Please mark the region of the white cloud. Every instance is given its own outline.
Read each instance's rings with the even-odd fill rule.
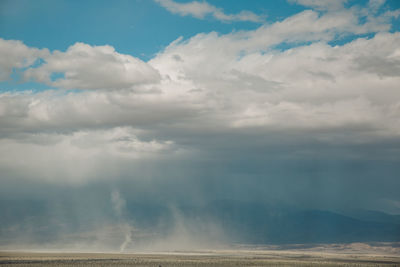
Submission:
[[[32,48],[28,47],[20,41],[14,40],[5,40],[0,37],[0,81],[8,80],[14,69],[18,69],[30,66],[39,58],[42,57],[47,56],[49,52],[47,49],[42,49]]]
[[[142,61],[129,55],[125,55],[115,52],[114,48],[110,46],[92,46],[81,43],[76,43],[68,48],[66,52],[54,51],[48,56],[44,58],[45,63],[38,67],[32,67],[25,71],[24,75],[26,79],[33,79],[52,86],[64,88],[91,89],[96,89],[103,88],[112,89],[129,88],[137,84],[154,83],[159,81],[159,76],[158,72]],[[52,79],[52,74],[61,74],[62,77],[56,77]]]
[[[336,10],[343,9],[344,5],[347,1],[348,0],[333,0],[335,1],[329,0],[289,0],[289,2],[296,3],[305,6],[314,8],[320,10]]]
[[[383,6],[386,1],[387,0],[369,0],[369,1],[368,5],[371,11],[375,13]]]
[[[263,22],[263,18],[257,15],[250,11],[242,11],[237,14],[227,14],[223,12],[223,10],[212,5],[211,5],[205,1],[199,2],[200,1],[195,1],[184,3],[179,3],[172,0],[154,0],[169,11],[175,14],[178,14],[182,16],[187,16],[189,15],[199,19],[204,19],[207,15],[211,15],[216,19],[224,22],[241,21],[259,22]]]
[[[205,35],[199,35],[186,42],[174,43],[161,54],[150,62],[163,76],[171,79],[170,84],[186,84],[186,91],[198,88],[193,93],[204,108],[214,110],[214,120],[220,120],[220,127],[228,125],[240,127],[266,126],[271,129],[282,128],[305,128],[309,129],[368,125],[372,128],[379,128],[396,135],[400,132],[395,120],[395,116],[387,114],[397,113],[400,97],[396,89],[399,78],[396,44],[400,41],[400,34],[381,33],[370,39],[361,38],[345,45],[333,47],[323,43],[301,46],[284,51],[272,50],[266,53],[252,52],[240,56],[240,48],[252,43],[253,39],[237,39],[234,35],[220,36],[212,33]],[[173,60],[173,56],[178,56],[180,60]],[[385,90],[385,94],[380,94],[381,90]],[[182,88],[181,95],[186,92]],[[175,92],[180,88],[176,87]]]

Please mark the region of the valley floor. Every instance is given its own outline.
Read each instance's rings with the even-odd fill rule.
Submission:
[[[219,251],[183,252],[155,253],[134,253],[130,254],[126,253],[77,253],[35,252],[0,252],[0,265],[3,266],[157,266],[165,267],[170,266],[400,266],[400,255],[375,255],[367,253],[363,254],[347,253],[326,253],[318,251],[314,252],[308,251],[289,251],[255,250],[222,250]]]

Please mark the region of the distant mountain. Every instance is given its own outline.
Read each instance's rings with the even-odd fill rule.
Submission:
[[[289,206],[278,204],[265,204],[225,200],[223,201],[214,201],[204,206],[184,206],[178,207],[180,215],[187,219],[199,219],[210,220],[221,225],[228,236],[232,237],[231,241],[257,244],[332,243],[368,242],[389,242],[400,241],[400,224],[397,216],[391,215],[385,213],[369,211],[364,213],[359,212],[352,217],[324,210],[300,210]],[[168,230],[168,226],[173,226],[174,220],[167,207],[151,206],[131,206],[132,214],[140,215],[140,220],[135,221],[151,227],[158,225],[163,221],[163,231]]]
[[[383,212],[370,210],[355,210],[344,214],[350,217],[365,221],[378,222],[389,223],[400,224],[400,215],[391,215]]]
[[[278,205],[264,205],[257,203],[252,203],[228,201],[220,201],[209,204],[206,209],[208,213],[221,221],[225,229],[231,232],[231,236],[236,236],[246,242],[263,244],[270,243],[325,243],[348,242],[387,241],[400,241],[400,223],[397,223],[397,217],[387,214],[379,214],[386,220],[364,220],[343,215],[329,211],[313,210],[297,210],[290,207]]]

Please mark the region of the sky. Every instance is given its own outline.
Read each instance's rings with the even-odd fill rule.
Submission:
[[[141,231],[143,218],[151,218],[161,234],[160,247],[174,240],[185,245],[206,236],[221,240],[224,233],[217,216],[187,218],[181,207],[209,207],[218,201],[242,202],[268,206],[290,207],[296,210],[320,210],[350,215],[359,210],[372,210],[394,215],[400,215],[400,31],[400,3],[394,0],[345,1],[308,0],[268,1],[178,1],[172,0],[100,1],[0,0],[0,204],[3,208],[0,247],[36,246],[56,243],[60,240],[105,240],[122,251],[135,243],[135,238],[147,239],[151,230]],[[163,212],[167,212],[172,226],[168,228],[163,223]],[[193,229],[201,229],[202,233],[188,237]],[[122,237],[110,242],[110,235]]]

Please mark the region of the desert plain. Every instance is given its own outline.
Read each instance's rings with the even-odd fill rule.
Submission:
[[[359,248],[355,250],[347,248],[343,249],[322,247],[314,248],[308,249],[287,249],[283,250],[265,249],[251,249],[247,248],[237,249],[208,250],[194,251],[147,252],[114,253],[72,252],[60,252],[4,251],[0,252],[0,265],[3,266],[144,266],[161,266],[165,267],[170,266],[400,266],[400,256],[397,249],[387,250],[375,250]]]

